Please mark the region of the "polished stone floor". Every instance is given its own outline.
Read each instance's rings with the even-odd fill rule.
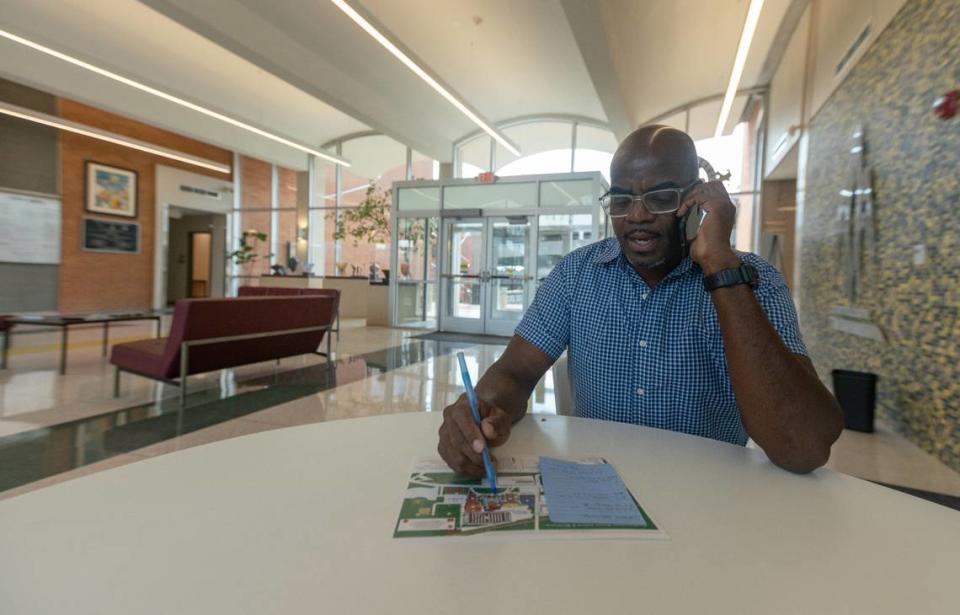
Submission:
[[[345,321],[339,341],[335,340],[332,366],[322,357],[299,357],[191,378],[191,391],[185,410],[177,408],[177,388],[130,375],[124,376],[121,398],[112,398],[112,370],[101,355],[99,329],[72,331],[67,374],[58,374],[58,335],[47,332],[15,334],[9,369],[0,373],[0,499],[165,453],[261,431],[309,423],[399,412],[439,411],[462,392],[454,352],[464,350],[474,378],[497,358],[504,347],[467,341],[435,341],[412,338],[423,331],[364,326],[362,321]],[[829,467],[861,478],[960,497],[960,475],[881,425],[876,434],[845,432],[834,448]],[[538,413],[554,413],[553,383],[549,373],[532,397],[530,411]],[[150,335],[150,324],[132,324],[116,328],[111,340],[118,342]]]

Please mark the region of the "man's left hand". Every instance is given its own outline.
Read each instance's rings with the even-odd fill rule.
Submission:
[[[692,207],[699,205],[706,214],[697,235],[690,245],[690,256],[701,268],[706,276],[725,269],[739,267],[740,261],[730,245],[730,238],[736,216],[736,209],[721,181],[716,180],[695,185],[686,195],[676,215],[682,218]]]

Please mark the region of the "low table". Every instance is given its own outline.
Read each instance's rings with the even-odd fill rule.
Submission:
[[[960,562],[960,512],[868,482],[823,469],[802,477],[775,467],[760,451],[666,431],[586,419],[531,414],[515,426],[511,439],[496,455],[533,454],[569,457],[598,454],[608,459],[670,541],[603,540],[527,541],[492,535],[458,539],[392,539],[413,457],[435,454],[441,413],[419,413],[344,420],[278,429],[203,445],[83,477],[0,502],[0,593],[3,615],[68,612],[72,615],[157,614],[448,613],[479,615],[506,609],[528,615],[642,613],[675,614],[808,613],[956,613],[956,577]]]
[[[109,327],[111,323],[130,321],[149,320],[155,320],[155,337],[160,337],[162,316],[166,313],[158,309],[133,312],[80,314],[62,315],[12,316],[7,318],[7,324],[12,325],[26,325],[56,327],[62,328],[60,356],[60,374],[65,374],[67,358],[68,340],[68,331],[70,326],[97,324],[103,324],[102,349],[102,355],[106,356],[109,343]],[[11,342],[12,328],[5,333],[2,351],[2,360],[0,364],[6,366],[7,356]]]

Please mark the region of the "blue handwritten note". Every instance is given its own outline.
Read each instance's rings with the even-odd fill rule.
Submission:
[[[540,456],[539,462],[550,519],[554,522],[630,526],[646,526],[646,522],[619,475],[611,465],[603,463],[585,464]]]

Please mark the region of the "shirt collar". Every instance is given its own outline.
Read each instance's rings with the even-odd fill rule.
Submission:
[[[594,259],[594,264],[604,264],[612,262],[622,255],[622,251],[620,245],[616,238],[608,238],[599,253]],[[678,265],[665,276],[664,280],[680,277],[690,272],[694,265],[692,260],[689,256],[685,256]],[[629,263],[625,263],[627,266],[632,268]]]
[[[609,238],[604,241],[604,245],[594,260],[594,264],[604,264],[614,261],[621,253],[621,248],[616,238]]]

